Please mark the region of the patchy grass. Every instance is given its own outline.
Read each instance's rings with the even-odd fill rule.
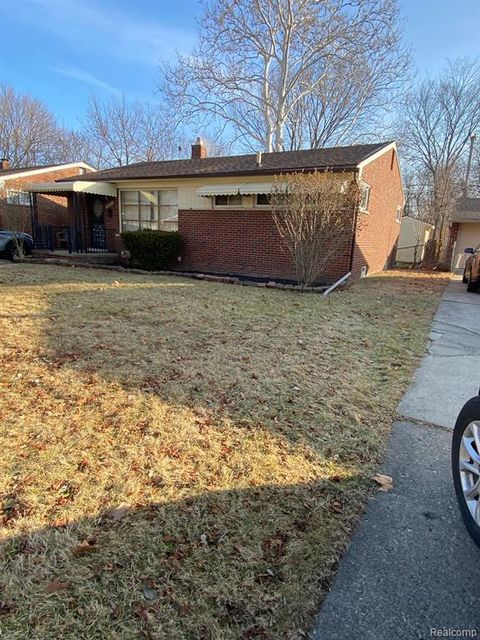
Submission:
[[[370,478],[379,461],[398,402],[425,347],[432,317],[446,281],[445,277],[403,271],[365,280],[329,298],[171,278],[146,277],[61,267],[0,264],[0,487],[1,511],[0,630],[6,638],[218,640],[303,639],[351,531],[372,488]]]

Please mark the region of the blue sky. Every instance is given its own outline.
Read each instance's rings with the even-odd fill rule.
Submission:
[[[0,0],[0,82],[11,84],[20,92],[28,92],[44,100],[65,125],[75,127],[84,113],[88,97],[93,90],[101,95],[125,93],[127,97],[151,101],[157,80],[158,61],[162,58],[173,58],[175,50],[188,51],[195,39],[195,18],[200,12],[199,2],[191,0]],[[425,73],[436,73],[447,57],[471,56],[479,54],[480,0],[400,0],[404,21],[405,41],[413,47],[414,60],[419,76]]]

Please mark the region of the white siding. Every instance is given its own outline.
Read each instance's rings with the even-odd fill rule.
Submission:
[[[468,247],[475,247],[480,244],[480,222],[474,223],[461,223],[457,239],[453,256],[452,270],[460,272],[463,272],[467,256],[464,252],[464,249]]]
[[[428,240],[433,230],[433,226],[414,218],[408,216],[404,216],[401,223],[399,237],[397,246],[396,261],[400,263],[406,263],[411,264],[415,262],[419,262],[423,259],[425,244]],[[417,251],[414,250],[417,245]]]

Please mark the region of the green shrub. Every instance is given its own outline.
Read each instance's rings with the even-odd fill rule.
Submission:
[[[167,269],[172,266],[175,258],[179,253],[181,246],[181,238],[178,232],[154,230],[127,231],[121,234],[125,247],[130,253],[130,263],[132,267],[148,270],[160,270]]]

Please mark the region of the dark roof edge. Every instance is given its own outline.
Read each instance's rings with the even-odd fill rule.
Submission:
[[[358,164],[352,165],[344,165],[332,167],[328,166],[319,166],[296,168],[289,168],[275,169],[271,168],[267,170],[257,169],[250,171],[237,171],[183,174],[173,174],[165,176],[145,176],[102,178],[89,179],[88,174],[79,176],[75,176],[75,181],[79,180],[99,182],[119,182],[135,180],[164,180],[179,179],[227,177],[245,176],[268,175],[279,175],[286,173],[315,172],[316,170],[338,172],[355,171],[358,169]],[[69,181],[72,179],[67,178],[63,178],[56,181],[57,182]]]

